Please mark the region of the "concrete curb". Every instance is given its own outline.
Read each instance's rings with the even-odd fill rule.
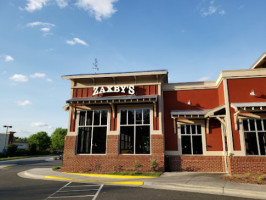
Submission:
[[[0,165],[0,169],[9,168],[14,166],[12,165],[2,165],[1,167]]]
[[[193,185],[185,184],[172,184],[174,183],[168,184],[154,184],[150,182],[144,182],[143,188],[150,188],[157,189],[172,190],[190,192],[202,193],[219,195],[223,195],[230,196],[247,198],[266,199],[266,192],[249,191],[237,189],[232,189],[216,187],[197,186]]]
[[[109,185],[120,185],[134,187],[139,187],[155,189],[173,190],[177,191],[192,192],[209,194],[222,195],[240,197],[246,198],[261,199],[266,199],[266,192],[255,191],[250,188],[249,190],[245,190],[236,188],[237,189],[232,189],[226,184],[219,187],[203,186],[188,184],[177,183],[159,182],[149,181],[150,179],[146,179],[147,181],[140,180],[133,181],[129,180],[108,180],[104,179],[100,180],[94,179],[90,180],[83,178],[74,178],[63,176],[64,174],[59,172],[55,172],[48,175],[41,175],[33,173],[29,170],[18,173],[18,176],[25,178],[39,179],[56,181],[73,182],[82,182],[101,183]]]
[[[135,186],[141,186],[145,183],[142,181],[129,181],[123,180],[117,181],[119,180],[114,181],[110,181],[92,180],[83,179],[69,178],[56,176],[44,175],[38,175],[30,173],[28,171],[24,171],[17,174],[21,177],[24,178],[38,179],[47,180],[59,181],[70,182],[68,181],[77,182],[86,182],[97,183],[101,183],[113,185],[118,185]]]

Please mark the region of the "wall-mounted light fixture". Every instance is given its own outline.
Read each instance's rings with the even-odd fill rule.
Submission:
[[[250,93],[250,96],[255,96],[256,95],[253,89],[252,89]]]
[[[191,101],[190,100],[186,103],[189,105],[191,105]]]

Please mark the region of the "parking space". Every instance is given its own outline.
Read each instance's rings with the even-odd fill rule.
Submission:
[[[70,182],[66,184],[58,190],[45,199],[46,200],[51,200],[55,199],[57,200],[70,198],[68,199],[76,199],[76,198],[80,200],[86,199],[87,200],[96,200],[97,197],[101,190],[103,186],[103,184],[92,184],[82,183]]]

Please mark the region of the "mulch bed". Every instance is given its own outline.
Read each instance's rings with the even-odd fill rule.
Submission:
[[[222,179],[231,181],[239,183],[257,184],[262,185],[266,185],[266,174],[264,173],[248,173],[244,174],[236,174],[228,176],[223,176]]]

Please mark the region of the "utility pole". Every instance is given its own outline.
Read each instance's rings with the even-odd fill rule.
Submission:
[[[96,57],[93,64],[93,68],[95,75],[97,72],[98,70],[99,72],[98,61]]]
[[[98,73],[96,72],[99,71],[98,62],[97,58],[95,58],[94,63],[91,64],[93,64],[93,68],[92,69],[94,70],[94,74]]]

